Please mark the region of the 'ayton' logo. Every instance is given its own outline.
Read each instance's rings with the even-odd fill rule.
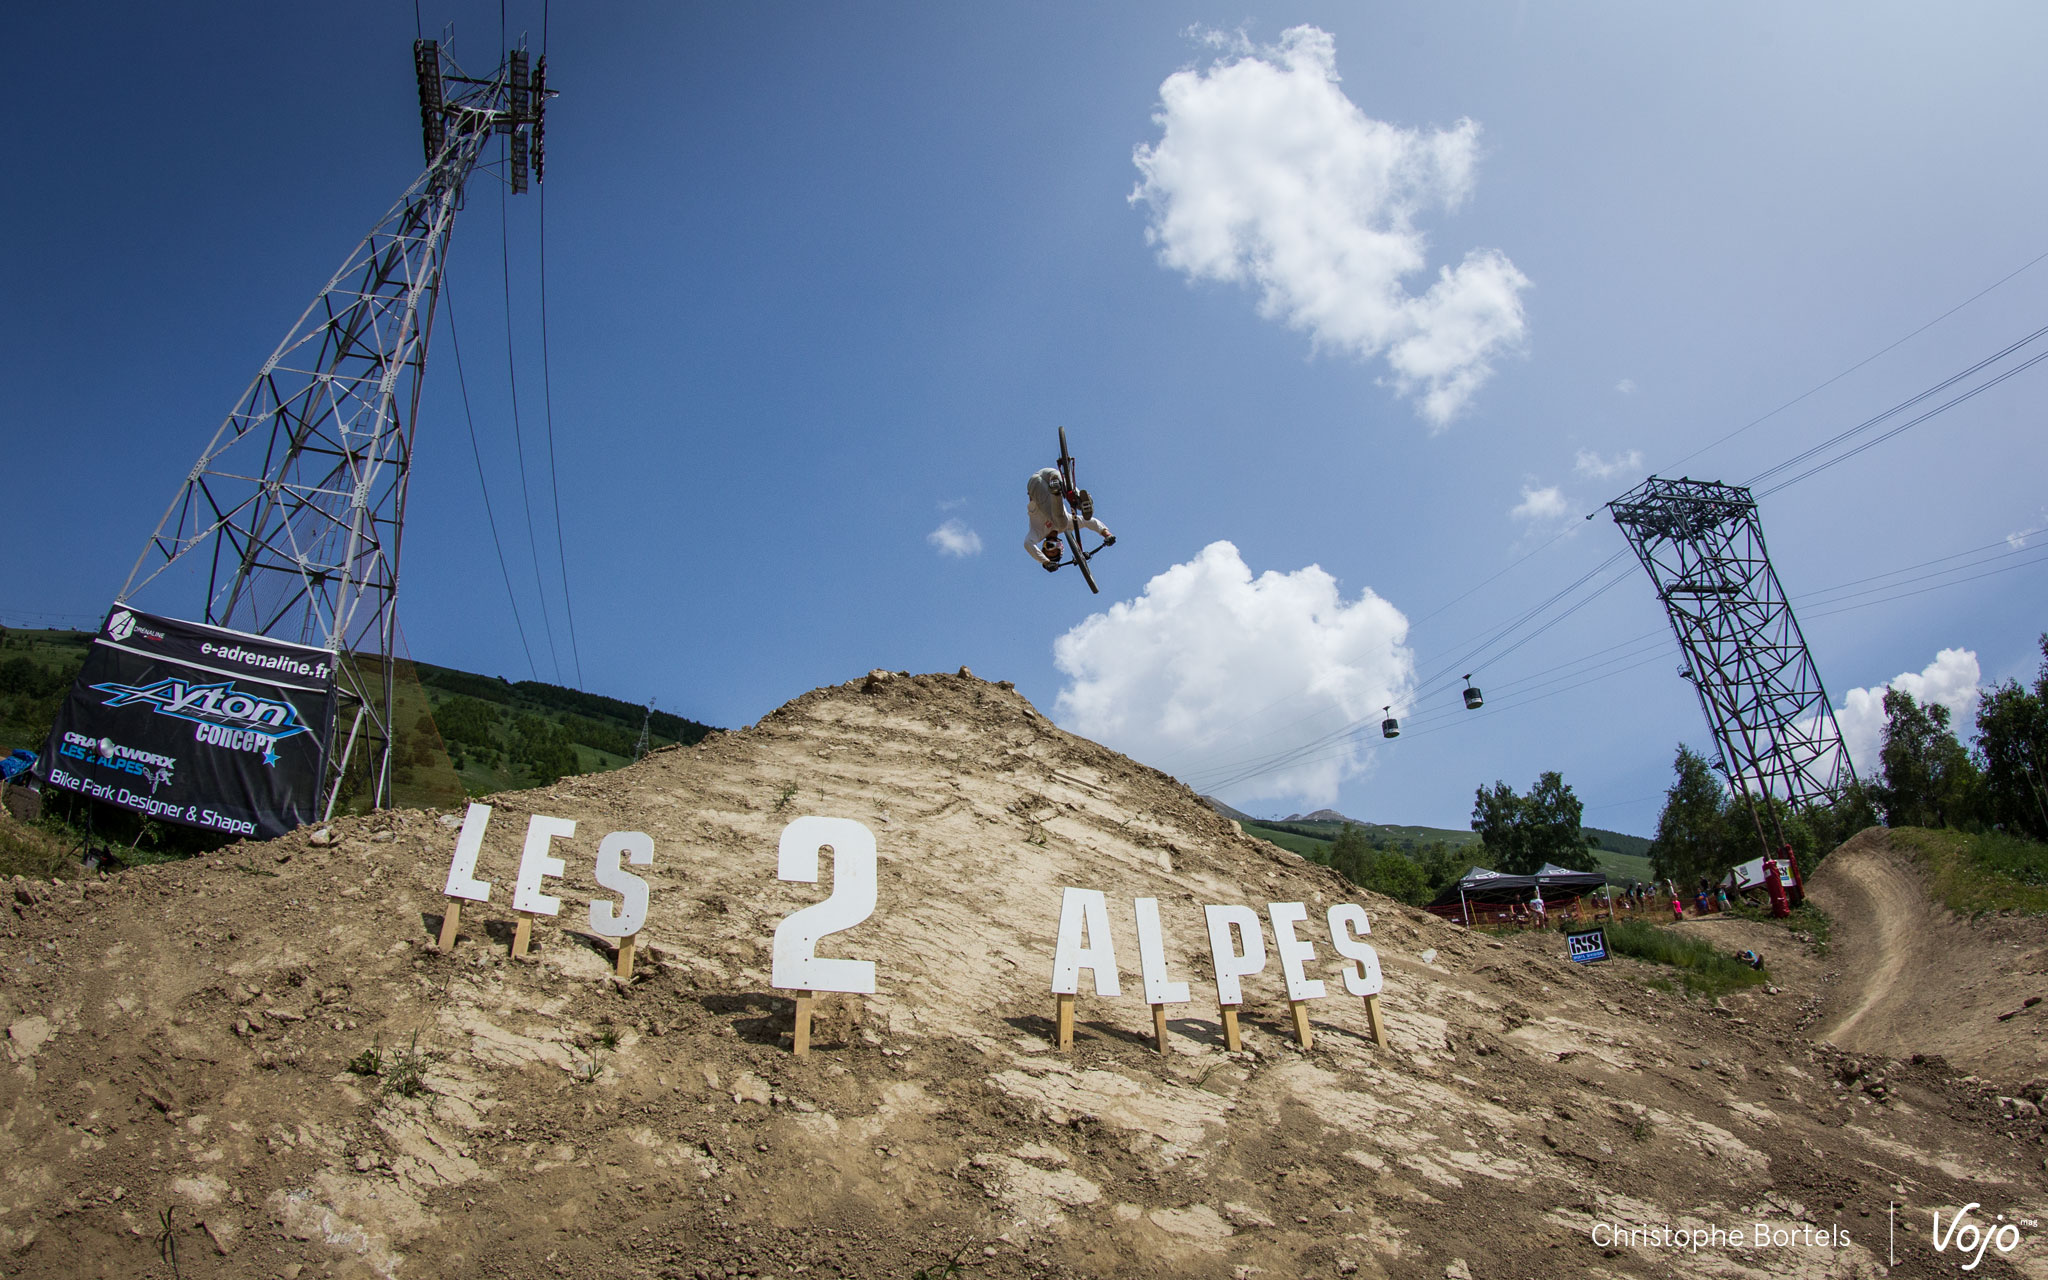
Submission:
[[[119,707],[139,703],[149,703],[157,713],[196,723],[238,730],[253,730],[280,740],[307,731],[291,704],[253,695],[237,689],[231,680],[198,686],[172,677],[141,688],[106,682],[91,687],[112,696],[104,700],[107,707]]]

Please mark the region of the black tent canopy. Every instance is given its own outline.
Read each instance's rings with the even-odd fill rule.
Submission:
[[[1547,899],[1573,899],[1593,892],[1608,883],[1605,873],[1575,871],[1547,863],[1533,875],[1517,875],[1495,871],[1474,865],[1465,874],[1446,886],[1426,908],[1440,914],[1461,913],[1468,906],[1488,907],[1524,903],[1538,890]]]
[[[1535,874],[1535,880],[1547,893],[1554,890],[1571,897],[1581,896],[1603,887],[1609,882],[1605,873],[1597,871],[1575,871],[1547,863]]]
[[[1514,875],[1483,868],[1475,865],[1456,881],[1447,885],[1428,906],[1434,907],[1458,904],[1462,901],[1482,904],[1524,902],[1537,884],[1537,877],[1528,875]]]

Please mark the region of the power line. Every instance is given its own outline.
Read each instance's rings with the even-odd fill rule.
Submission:
[[[1476,715],[1456,707],[1410,719],[1402,736],[1412,739],[1447,730],[1452,724],[1467,725],[1638,669],[1669,657],[1670,637],[1659,628],[1495,688],[1486,711]],[[1351,723],[1289,751],[1192,772],[1188,781],[1206,791],[1215,791],[1295,765],[1311,764],[1343,753],[1371,729],[1371,717]],[[1887,593],[1863,602],[1807,615],[1816,619],[1909,598],[2048,561],[2048,547],[2034,548],[2034,556],[1982,572],[1906,592],[1893,589],[2017,556],[2030,549],[2021,547],[1999,555],[1875,589]],[[2006,543],[2002,541],[1880,574],[1822,588],[1799,597],[1801,603],[1851,587],[1977,554]],[[1547,629],[1622,580],[1622,574],[1544,625]],[[1603,655],[1621,649],[1616,656],[1578,673],[1571,671]],[[1572,682],[1533,697],[1525,695],[1562,681]],[[1643,648],[1653,637],[1661,641]]]
[[[1845,369],[1769,411],[1671,463],[1669,469],[1673,469],[1775,417],[1865,367],[1981,299],[2048,258],[2048,251],[2044,251],[1913,330]],[[1569,527],[1439,607],[1412,625],[1419,627],[1552,546],[1573,531]],[[1938,391],[1957,379],[1953,379],[1888,412],[1894,413]],[[1795,465],[1814,450],[1779,466]],[[1752,485],[1772,473],[1766,472],[1751,480]],[[2041,336],[2037,332],[2014,347]],[[1994,362],[2013,348],[1984,363]],[[1873,425],[1888,414],[1863,425]],[[1815,448],[1824,449],[1830,441]],[[1968,371],[1956,378],[1967,376]],[[1455,661],[1452,666],[1463,665]]]
[[[544,182],[540,180],[538,194],[538,264],[541,338],[542,342],[544,410],[548,447],[551,493],[554,514],[565,611],[578,687],[585,685],[580,663],[580,652],[573,612],[573,598],[566,562],[566,547],[562,524],[552,416],[551,368],[547,299],[546,212],[546,190]],[[543,0],[543,40],[539,66],[544,76],[548,54],[551,2]]]
[[[1919,327],[1837,374],[1773,409],[1670,464],[1674,469],[1765,422],[1858,371],[1987,295],[2048,257],[2048,252],[2043,252]]]
[[[2013,571],[2048,560],[2048,549],[2042,549],[2042,553],[2019,563],[2006,565],[1980,573],[1907,592],[1900,592],[1855,604],[1825,610],[1810,615],[1814,620],[1912,597]],[[1958,566],[1958,570],[1975,566]]]
[[[492,539],[517,630],[529,663],[530,672],[537,681],[538,675],[531,647],[517,606],[516,597],[502,543],[496,524],[469,400],[459,349],[451,286],[444,280],[442,295],[448,311],[449,335],[469,434]]]
[[[1769,496],[1831,468],[1914,427],[1934,418],[2048,359],[2048,349],[2034,355],[2018,365],[1958,395],[1946,402],[1791,478],[1780,482],[1756,495],[1760,497]],[[1821,447],[1847,439],[1888,414],[1839,435]],[[1952,379],[1898,407],[1903,408],[1953,383]],[[2030,341],[2048,331],[2044,328],[2025,341]],[[1818,450],[1809,450],[1806,456],[1810,456]],[[1999,355],[2007,354],[2020,344]]]
[[[551,384],[548,331],[546,248],[546,197],[544,182],[538,191],[539,211],[539,266],[540,318],[543,364],[544,416],[548,449],[549,475],[565,610],[578,689],[583,687],[583,677],[573,613],[573,604],[562,523],[558,475],[552,421]]]
[[[1410,690],[1409,705],[1462,668],[1477,673],[1515,652],[1619,584],[1625,574],[1615,576],[1510,644],[1507,640],[1626,557],[1625,550],[1614,555],[1460,653]],[[1864,367],[1960,311],[2048,257],[2046,251],[1892,343],[1796,397],[1678,460],[1678,466],[1778,415]],[[1929,389],[1760,473],[1751,484],[1796,466],[1864,432],[1994,364],[2048,333],[2046,326]],[[1239,774],[1210,785],[1226,786],[1312,759],[1327,748],[1346,749],[1372,722],[1367,716],[1295,747],[1239,764]],[[1771,494],[1803,481],[1964,402],[2048,358],[2045,351],[1923,414],[1772,487]],[[1565,529],[1426,615],[1415,626],[1428,622],[1562,540],[1571,530]],[[1319,714],[1313,712],[1292,722],[1298,724]],[[1292,725],[1257,735],[1263,739]]]
[[[546,594],[540,568],[536,536],[534,532],[517,388],[513,333],[514,319],[510,288],[509,231],[506,190],[502,185],[499,190],[501,219],[501,261],[503,273],[506,324],[506,349],[512,420],[521,481],[521,497],[543,623],[557,680],[562,680],[562,675],[545,598]]]

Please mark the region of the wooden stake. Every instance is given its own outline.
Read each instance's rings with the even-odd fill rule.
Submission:
[[[1168,1053],[1168,1037],[1166,1007],[1163,1003],[1151,1005],[1157,1051],[1162,1055]]]
[[[1231,1052],[1241,1051],[1242,1043],[1238,1023],[1238,1006],[1225,1004],[1220,1006],[1221,1016],[1224,1028],[1227,1050]]]
[[[523,959],[527,957],[531,936],[533,917],[531,913],[519,912],[510,954],[512,959]]]
[[[460,912],[461,899],[447,898],[437,946],[443,954],[452,950],[459,932]]]
[[[1311,1049],[1313,1039],[1306,1002],[1290,1000],[1290,1011],[1297,1040],[1299,1047],[1305,1051]]]
[[[1056,1048],[1062,1051],[1071,1050],[1073,1042],[1075,995],[1066,993],[1056,994]]]
[[[1379,1004],[1379,995],[1373,994],[1364,997],[1364,1004],[1373,1041],[1377,1047],[1384,1050],[1390,1048]]]
[[[620,940],[618,944],[615,971],[616,976],[623,980],[631,980],[638,934],[636,933]]]
[[[795,992],[795,1006],[792,1047],[794,1056],[801,1057],[807,1056],[809,1051],[813,1013],[814,993],[808,990]]]

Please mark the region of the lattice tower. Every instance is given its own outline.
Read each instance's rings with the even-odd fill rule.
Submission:
[[[513,49],[489,77],[466,76],[439,41],[419,40],[414,47],[426,168],[337,270],[259,371],[188,474],[117,596],[125,604],[180,565],[173,581],[204,578],[204,622],[329,648],[335,655],[342,709],[327,751],[330,813],[353,763],[374,807],[389,802],[400,554],[410,467],[427,352],[452,229],[467,183],[497,136],[508,140],[501,175],[516,194],[544,177],[545,56],[531,68],[525,48]]]
[[[1796,620],[1769,559],[1755,501],[1748,489],[1716,482],[1652,478],[1607,505],[1648,574],[1665,608],[1687,665],[1680,673],[1692,683],[1721,755],[1722,769],[1732,788],[1743,797],[1769,852],[1786,842],[1777,805],[1757,805],[1756,796],[1771,796],[1788,809],[1833,800],[1855,775],[1824,688]]]

